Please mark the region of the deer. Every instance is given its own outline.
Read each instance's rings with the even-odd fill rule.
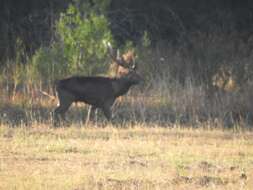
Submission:
[[[123,96],[129,91],[130,87],[139,84],[142,80],[141,76],[135,71],[136,67],[134,66],[130,66],[126,63],[122,57],[118,56],[116,57],[114,52],[110,45],[108,45],[109,52],[115,63],[124,68],[128,69],[127,73],[121,76],[117,77],[86,76],[74,76],[60,80],[56,84],[56,90],[58,97],[59,102],[57,107],[54,111],[54,119],[57,124],[60,118],[64,119],[66,111],[67,111],[73,102],[83,102],[91,106],[87,116],[86,123],[89,119],[90,113],[95,111],[97,108],[102,110],[107,120],[111,121],[112,117],[112,113],[111,109],[115,101],[119,96]]]

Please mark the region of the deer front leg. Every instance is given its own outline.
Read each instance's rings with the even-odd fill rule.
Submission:
[[[89,124],[90,118],[94,113],[96,111],[97,113],[97,108],[94,106],[89,106],[87,115],[85,123],[85,126],[87,126],[88,122]]]
[[[107,101],[102,108],[102,110],[104,114],[108,121],[110,121],[112,118],[112,113],[111,108],[114,102],[114,98],[113,100]]]
[[[104,106],[102,109],[103,112],[107,120],[110,121],[112,117],[111,108],[110,106]]]

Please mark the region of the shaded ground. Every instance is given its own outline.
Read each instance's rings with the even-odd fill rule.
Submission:
[[[208,125],[212,125],[212,127],[237,127],[239,126],[248,128],[253,126],[253,117],[249,113],[251,112],[245,112],[235,108],[226,108],[226,106],[216,102],[217,105],[210,105],[210,102],[203,97],[199,100],[194,98],[188,101],[187,97],[175,99],[165,98],[157,96],[145,96],[147,95],[129,96],[122,97],[118,99],[113,107],[113,124],[120,126],[124,125],[129,122],[134,123],[156,124],[162,126],[167,126],[173,124],[181,124],[191,126],[199,126],[203,124]],[[25,125],[30,125],[35,122],[52,124],[52,114],[57,104],[57,100],[52,100],[44,97],[42,98],[35,98],[23,97],[13,101],[3,99],[0,105],[0,123],[7,124],[12,126]],[[88,106],[82,103],[74,103],[66,114],[66,123],[62,125],[76,124],[82,126],[84,125],[87,113]],[[105,125],[107,122],[102,112],[99,109],[97,117],[91,119],[97,125]]]
[[[144,105],[148,98],[144,99],[138,100],[131,98],[124,98],[123,101],[116,102],[113,108],[113,115],[115,116],[113,122],[116,124],[121,124],[126,121],[141,122],[149,123],[150,122],[158,124],[176,122],[176,112],[175,114],[169,105],[163,105],[152,103]],[[33,101],[35,102],[29,103],[23,103],[8,102],[0,104],[0,119],[1,123],[6,123],[14,126],[23,124],[28,125],[35,121],[40,122],[52,123],[52,113],[56,107],[57,101],[47,102],[43,104]],[[83,124],[86,118],[88,106],[82,103],[75,104],[74,102],[66,114],[66,119],[68,123],[79,124]],[[97,114],[97,120],[100,124],[106,122],[106,119],[103,114],[99,109]],[[91,120],[95,121],[95,117]]]

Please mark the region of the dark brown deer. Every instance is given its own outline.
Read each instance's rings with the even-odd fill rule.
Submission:
[[[109,77],[84,77],[78,76],[72,77],[58,81],[56,85],[56,90],[58,95],[59,103],[58,107],[54,110],[55,119],[59,120],[60,117],[64,118],[65,113],[73,102],[83,102],[92,106],[89,111],[86,121],[86,124],[89,119],[91,112],[98,108],[102,109],[105,116],[110,121],[112,116],[111,108],[115,101],[117,97],[121,96],[127,93],[130,87],[137,84],[142,80],[139,74],[136,73],[134,66],[130,67],[125,63],[124,59],[114,56],[112,48],[110,48],[110,54],[116,63],[123,67],[127,67],[128,71],[125,75],[118,77],[111,78]]]
[[[109,120],[111,120],[111,107],[116,99],[118,97],[123,95],[127,93],[130,87],[137,84],[141,81],[141,77],[135,71],[131,71],[126,75],[122,77],[118,78],[100,77],[84,77],[78,76],[72,77],[58,81],[56,85],[56,89],[58,96],[59,102],[59,106],[55,110],[54,114],[55,114],[56,119],[59,119],[59,116],[63,118],[65,113],[73,102],[83,102],[91,105],[93,110],[97,108],[101,108],[105,116]]]

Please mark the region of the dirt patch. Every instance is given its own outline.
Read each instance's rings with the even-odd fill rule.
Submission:
[[[192,178],[185,176],[178,176],[172,180],[172,184],[177,185],[184,183],[184,184],[189,183],[193,183],[193,178]]]
[[[145,162],[137,160],[133,160],[129,161],[129,164],[132,165],[136,165],[144,167],[147,167],[147,164]]]
[[[203,161],[199,163],[198,166],[200,168],[204,170],[209,170],[210,168],[214,168],[216,167],[212,164],[207,162],[207,161]]]
[[[195,183],[198,185],[203,186],[208,186],[212,184],[217,185],[226,185],[228,183],[228,179],[222,179],[218,177],[204,176],[200,177],[198,177],[195,179]]]
[[[195,185],[208,187],[209,186],[212,184],[217,185],[215,186],[225,185],[229,182],[228,179],[224,179],[217,177],[206,176],[194,177],[180,176],[178,176],[172,180],[172,184],[177,184],[175,185],[184,184],[195,184]]]

